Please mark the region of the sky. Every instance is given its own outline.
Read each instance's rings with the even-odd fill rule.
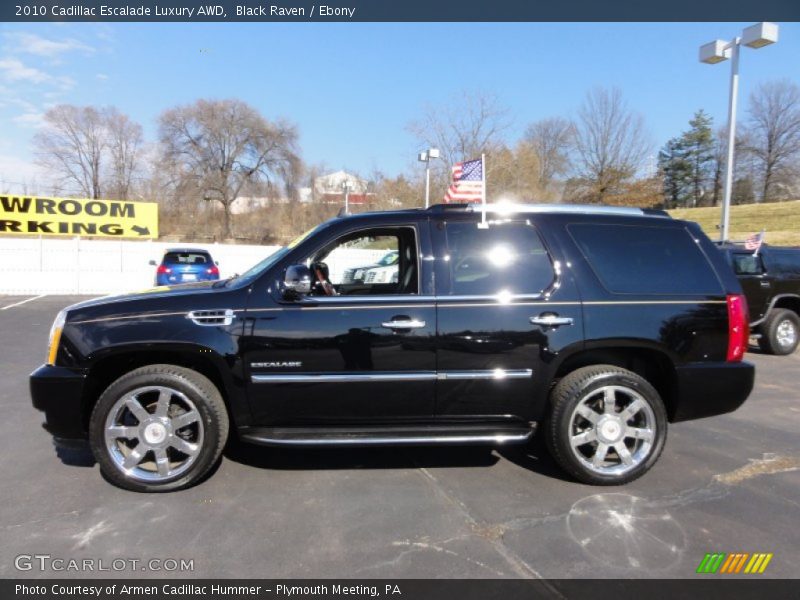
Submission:
[[[44,176],[33,163],[31,140],[48,108],[60,103],[114,106],[143,125],[148,141],[156,141],[158,115],[167,108],[205,98],[240,98],[270,119],[285,118],[298,125],[302,157],[309,163],[366,174],[378,170],[390,176],[421,167],[414,158],[421,149],[406,127],[429,107],[457,103],[464,93],[491,93],[510,111],[509,143],[519,139],[528,123],[551,116],[573,117],[587,91],[597,85],[620,88],[629,106],[644,116],[655,150],[685,129],[694,112],[703,107],[720,126],[726,122],[730,67],[728,62],[711,66],[697,62],[698,45],[717,38],[730,39],[751,23],[560,24],[526,23],[411,24],[407,23],[212,23],[129,24],[125,23],[2,23],[0,31],[0,179],[12,194],[34,179],[41,183]],[[800,85],[800,23],[781,23],[779,43],[757,50],[741,50],[740,118],[746,117],[747,97],[757,84],[785,77]]]

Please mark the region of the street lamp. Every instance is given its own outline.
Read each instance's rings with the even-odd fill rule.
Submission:
[[[430,182],[430,160],[440,158],[440,151],[436,148],[430,148],[426,151],[420,152],[418,155],[418,161],[426,163],[426,176],[425,199],[425,208],[429,208]]]
[[[778,41],[778,25],[770,22],[763,22],[748,27],[743,30],[742,35],[728,42],[722,40],[718,40],[702,45],[699,52],[699,60],[707,64],[715,64],[732,58],[728,118],[728,124],[727,157],[723,209],[721,221],[721,241],[727,241],[729,227],[730,207],[733,183],[733,170],[734,162],[736,117],[739,75],[739,51],[742,44],[751,48],[756,49],[769,45]]]
[[[353,185],[351,181],[345,179],[342,183],[342,187],[344,194],[345,204],[344,208],[345,210],[345,214],[349,214],[349,195],[351,188],[352,190]]]

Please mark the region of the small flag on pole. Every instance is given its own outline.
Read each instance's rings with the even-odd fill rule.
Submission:
[[[751,235],[745,240],[744,245],[745,249],[754,251],[754,254],[757,254],[760,248],[763,243],[765,232],[763,229],[760,233]]]
[[[483,158],[456,163],[452,169],[452,182],[444,196],[444,203],[459,203],[482,202],[484,197],[484,175]]]

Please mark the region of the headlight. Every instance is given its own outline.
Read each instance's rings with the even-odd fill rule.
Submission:
[[[47,364],[54,366],[62,332],[65,322],[67,313],[64,309],[57,314],[50,331],[49,338],[49,346]]]

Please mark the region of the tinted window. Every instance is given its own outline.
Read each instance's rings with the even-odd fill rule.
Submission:
[[[195,253],[191,252],[189,253],[167,252],[164,257],[164,262],[174,264],[205,264],[210,262],[210,256],[205,253]]]
[[[761,256],[755,256],[752,254],[733,254],[732,257],[734,270],[737,275],[754,275],[761,274],[763,271]]]
[[[721,292],[721,287],[709,263],[689,232],[682,228],[666,227],[584,224],[568,225],[568,230],[602,283],[609,291],[617,293],[664,294],[715,294]]]
[[[767,260],[771,271],[791,275],[800,275],[800,250],[786,249],[774,249],[770,248],[769,255]]]
[[[551,261],[534,227],[526,223],[514,223],[492,224],[488,229],[479,229],[474,222],[464,223],[452,222],[445,225],[450,258],[451,295],[495,295],[499,293],[524,294],[539,294],[550,286],[555,276]]]

